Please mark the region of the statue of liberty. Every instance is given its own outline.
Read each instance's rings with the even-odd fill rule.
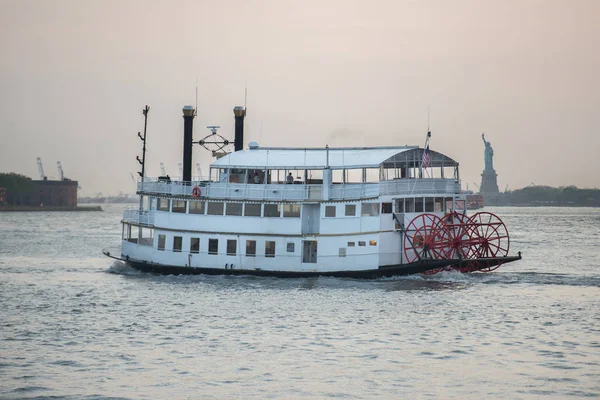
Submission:
[[[493,160],[494,152],[492,146],[491,148],[491,143],[485,140],[484,134],[482,134],[482,139],[485,145],[484,156],[485,164],[485,168],[484,172],[487,171],[494,171],[493,164]]]

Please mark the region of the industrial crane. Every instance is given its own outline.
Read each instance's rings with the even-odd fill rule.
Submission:
[[[59,180],[62,181],[64,180],[64,172],[62,168],[61,162],[59,161],[57,161],[57,165],[58,171]]]
[[[42,162],[41,158],[39,157],[38,156],[37,161],[40,176],[40,180],[47,180],[47,178],[44,173]]]

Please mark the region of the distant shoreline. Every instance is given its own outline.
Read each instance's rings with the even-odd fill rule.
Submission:
[[[94,212],[103,211],[102,206],[89,206],[67,207],[55,207],[51,206],[43,207],[19,206],[6,206],[4,207],[0,207],[0,212],[64,212],[90,212],[90,211]]]

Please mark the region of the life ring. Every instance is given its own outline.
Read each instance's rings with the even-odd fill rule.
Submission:
[[[195,198],[197,198],[201,196],[201,191],[200,187],[196,186],[192,189],[192,196]]]

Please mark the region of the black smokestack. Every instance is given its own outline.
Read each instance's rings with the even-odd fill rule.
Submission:
[[[246,109],[241,106],[237,106],[233,108],[235,119],[235,132],[234,147],[235,151],[243,150],[244,132],[244,119],[246,115]]]
[[[187,182],[192,181],[192,158],[193,128],[193,120],[195,116],[195,109],[191,106],[183,106],[184,130],[183,155],[183,164],[182,162],[183,174],[182,181]]]

